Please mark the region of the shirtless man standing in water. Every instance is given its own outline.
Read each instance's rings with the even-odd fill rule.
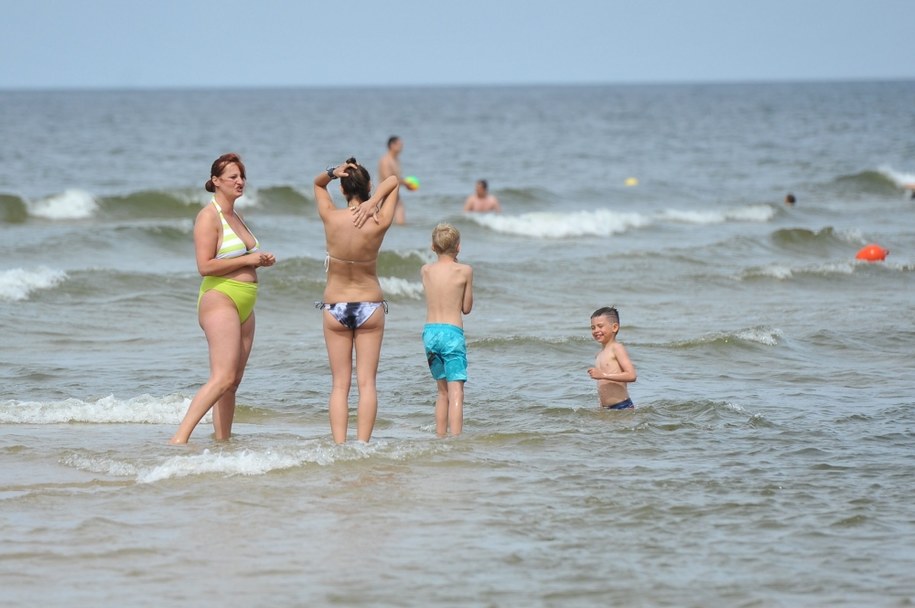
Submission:
[[[486,180],[481,179],[476,182],[474,194],[467,197],[463,210],[465,212],[501,212],[501,207],[497,198],[488,192],[488,184]]]
[[[391,136],[388,141],[386,154],[380,159],[378,167],[379,183],[383,182],[389,176],[396,176],[399,184],[403,186],[408,186],[403,179],[399,160],[399,156],[403,148],[403,141],[397,136]],[[394,223],[402,226],[405,222],[405,207],[401,199],[398,191],[395,195],[396,199],[394,203]]]

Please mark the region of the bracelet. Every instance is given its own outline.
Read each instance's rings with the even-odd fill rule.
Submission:
[[[326,168],[326,173],[331,180],[334,180],[338,178],[334,173],[335,167],[331,167]]]

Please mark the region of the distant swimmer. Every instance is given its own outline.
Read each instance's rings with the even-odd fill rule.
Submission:
[[[784,200],[785,204],[791,206],[795,205],[796,201],[796,198],[794,194],[790,193],[788,193],[785,198]]]
[[[488,192],[488,183],[485,179],[481,179],[476,182],[474,194],[467,197],[463,210],[465,212],[501,212],[501,207],[497,198]]]
[[[392,136],[388,139],[387,146],[387,152],[379,161],[378,167],[379,183],[383,182],[389,176],[396,176],[399,185],[411,188],[411,186],[403,177],[399,157],[403,149],[403,140],[397,136]],[[394,207],[394,223],[402,226],[405,222],[405,207],[400,197],[399,190],[394,193],[395,198]]]
[[[909,194],[910,198],[915,199],[915,183],[909,183],[907,184],[903,184],[903,188],[908,191],[909,191]]]

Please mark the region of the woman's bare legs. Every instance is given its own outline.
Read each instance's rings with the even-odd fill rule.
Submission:
[[[356,373],[359,390],[359,400],[357,414],[357,440],[368,442],[371,438],[377,414],[377,395],[376,380],[384,331],[385,317],[383,306],[379,306],[367,320],[355,331]]]
[[[241,349],[234,381],[213,406],[213,423],[216,440],[225,440],[230,437],[234,418],[237,390],[242,380],[250,354],[252,349],[255,331],[255,314],[253,310],[249,317],[241,326]]]
[[[225,294],[212,290],[205,293],[200,301],[199,314],[200,327],[204,330],[209,345],[210,375],[208,380],[197,392],[175,434],[169,442],[176,444],[186,444],[191,434],[201,419],[236,381],[242,372],[238,367],[242,357],[242,330],[235,305]],[[253,338],[253,319],[249,319],[251,326]],[[234,410],[234,392],[232,400]]]
[[[342,325],[326,310],[324,316],[324,334],[332,376],[332,387],[329,402],[329,415],[333,439],[337,444],[346,442],[348,418],[348,398],[352,380],[354,347],[356,354],[356,371],[359,393],[359,402],[357,412],[357,439],[366,442],[370,440],[377,413],[377,401],[376,378],[384,327],[384,307],[379,307],[357,330],[351,330]]]
[[[332,377],[332,385],[329,401],[329,416],[332,435],[335,442],[339,444],[346,441],[348,421],[348,397],[351,384],[352,373],[353,331],[340,324],[330,313],[325,310],[323,323],[324,335]]]

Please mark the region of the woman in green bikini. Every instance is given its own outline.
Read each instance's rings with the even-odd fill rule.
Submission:
[[[371,195],[371,180],[367,170],[350,157],[345,163],[322,172],[314,178],[314,192],[317,209],[325,228],[326,248],[325,268],[327,279],[322,301],[315,304],[323,311],[323,329],[332,376],[332,386],[329,402],[329,418],[334,441],[339,444],[346,441],[349,411],[348,400],[352,377],[354,349],[359,397],[357,415],[357,441],[370,441],[377,413],[376,377],[387,309],[377,274],[377,259],[382,242],[393,221],[399,183],[397,176],[388,176]],[[348,206],[336,208],[328,189],[329,183],[337,178]]]
[[[229,153],[221,156],[212,164],[210,179],[205,184],[205,189],[213,194],[213,200],[199,212],[195,221],[194,236],[197,269],[203,277],[198,298],[198,319],[209,344],[210,376],[194,397],[171,443],[184,444],[205,414],[212,408],[215,438],[222,441],[229,438],[234,417],[236,391],[241,381],[252,346],[255,330],[254,306],[257,294],[257,268],[275,265],[275,255],[260,250],[258,241],[235,210],[235,203],[243,194],[246,181],[245,167],[237,154]]]

